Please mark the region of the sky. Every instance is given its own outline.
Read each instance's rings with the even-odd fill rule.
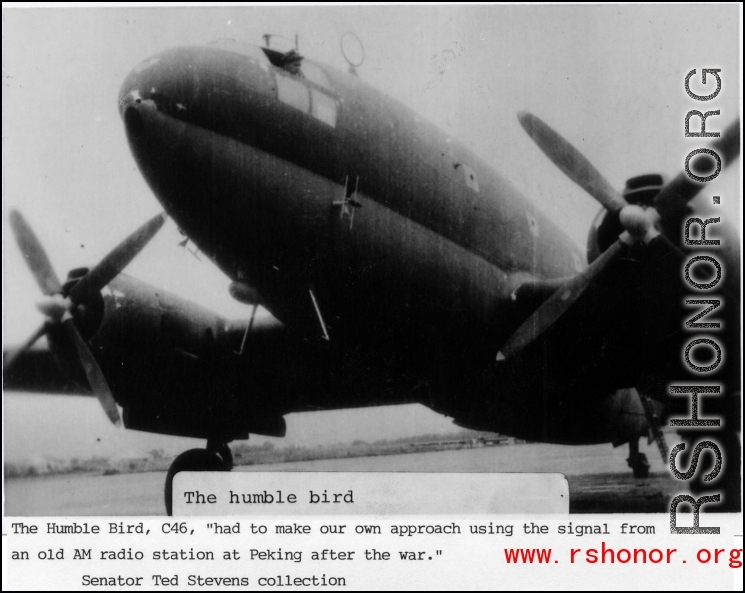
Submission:
[[[299,38],[300,53],[345,70],[339,39],[352,30],[364,44],[365,61],[358,69],[360,77],[418,112],[480,155],[583,246],[598,204],[559,172],[538,150],[521,129],[515,116],[523,109],[537,114],[578,147],[619,190],[629,176],[649,172],[677,175],[688,153],[701,142],[683,137],[684,114],[691,109],[721,109],[722,117],[709,119],[709,131],[721,129],[741,112],[739,7],[735,5],[662,5],[598,6],[480,6],[140,8],[63,8],[3,9],[3,342],[18,344],[42,322],[33,304],[40,294],[10,234],[7,219],[10,209],[19,208],[39,235],[59,276],[74,267],[93,264],[160,208],[131,157],[117,108],[118,89],[129,71],[146,58],[174,46],[203,44],[223,36],[259,44],[264,32]],[[46,454],[64,449],[83,456],[98,437],[113,450],[180,446],[180,440],[112,431],[94,400],[11,396],[6,398],[7,455]],[[199,261],[176,244],[182,239],[171,221],[129,267],[126,272],[232,317],[248,316],[247,308],[228,297],[228,280],[208,261]],[[290,419],[290,442],[312,444],[452,429],[450,421],[418,407],[310,414]],[[684,93],[684,76],[693,68],[722,68],[723,90],[711,105],[694,102]],[[740,162],[708,185],[700,207],[713,192],[722,195],[723,218],[740,221]],[[694,81],[694,92],[708,89]]]

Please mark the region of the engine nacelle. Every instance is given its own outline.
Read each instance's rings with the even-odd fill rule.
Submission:
[[[102,290],[103,312],[98,329],[90,340],[90,347],[96,357],[116,400],[124,409],[124,423],[127,428],[159,433],[202,438],[219,438],[225,441],[247,437],[250,432],[280,436],[285,433],[281,410],[251,387],[250,361],[237,354],[248,322],[232,322],[201,306],[139,280],[122,274]]]

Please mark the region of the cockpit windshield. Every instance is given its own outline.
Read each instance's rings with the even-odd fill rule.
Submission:
[[[316,84],[325,89],[330,91],[332,90],[327,77],[321,68],[314,64],[306,61],[302,65],[301,69],[302,73],[306,79]]]
[[[262,50],[273,66],[281,70],[276,77],[278,98],[281,102],[309,115],[332,128],[336,127],[337,113],[337,103],[331,86],[326,75],[320,67],[313,63],[307,61],[294,49],[284,52],[280,52],[263,46]]]

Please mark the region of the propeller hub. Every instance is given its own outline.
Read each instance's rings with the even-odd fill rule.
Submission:
[[[633,237],[640,239],[646,235],[652,224],[642,207],[635,205],[627,205],[622,208],[619,217],[622,225]]]
[[[110,420],[117,425],[122,424],[114,396],[96,359],[77,326],[73,312],[86,327],[86,317],[93,322],[93,335],[101,317],[86,315],[86,311],[103,312],[103,301],[100,293],[101,289],[117,276],[154,236],[166,220],[164,213],[154,217],[129,236],[91,270],[81,268],[72,270],[64,287],[59,281],[40,242],[19,211],[11,211],[10,222],[17,242],[29,265],[30,269],[46,298],[36,305],[38,310],[48,318],[43,325],[27,340],[22,349],[10,355],[6,365],[6,370],[21,353],[29,348],[43,335],[51,331],[58,332],[58,324],[68,336],[68,341],[74,344],[78,360],[84,372],[92,392],[96,395]],[[66,353],[62,353],[64,358],[69,358]]]
[[[66,313],[69,314],[72,304],[69,299],[64,297],[60,294],[56,294],[42,300],[36,304],[37,309],[45,316],[55,321],[60,321]]]

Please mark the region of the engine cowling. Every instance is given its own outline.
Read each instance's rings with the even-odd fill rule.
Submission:
[[[131,277],[121,274],[102,290],[104,308],[99,327],[90,340],[90,344],[118,404],[124,408],[124,423],[127,428],[159,433],[202,438],[219,437],[226,441],[248,437],[249,432],[279,436],[284,435],[284,421],[279,410],[250,388],[250,361],[238,356],[245,323],[229,322],[219,315],[195,303]]]

